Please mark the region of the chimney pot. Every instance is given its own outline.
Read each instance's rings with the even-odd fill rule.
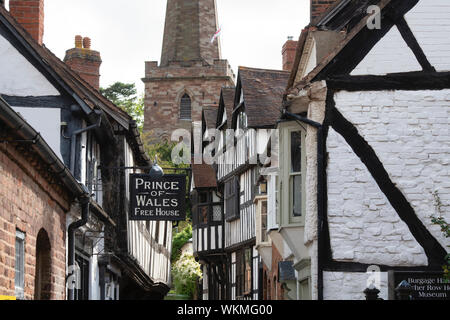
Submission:
[[[83,47],[86,49],[90,49],[91,47],[91,39],[89,37],[85,37],[84,39],[83,37]]]
[[[75,38],[75,48],[82,48],[83,46],[83,39],[81,35],[76,35]]]

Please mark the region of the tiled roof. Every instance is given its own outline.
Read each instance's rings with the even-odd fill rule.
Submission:
[[[248,127],[252,128],[274,126],[279,118],[281,113],[283,96],[285,91],[290,73],[289,71],[270,70],[240,67],[238,77],[244,96],[245,109],[248,120]]]
[[[194,182],[195,188],[213,188],[217,187],[216,173],[212,166],[205,164],[193,164],[192,167],[192,171]]]
[[[217,106],[209,106],[203,108],[204,117],[207,129],[215,129],[216,127],[216,122],[217,118],[218,108]]]
[[[232,116],[232,112],[234,108],[235,87],[223,87],[221,91],[221,99],[219,108],[223,106],[225,110],[227,117],[231,122]],[[217,117],[218,116],[216,125],[217,127],[221,125],[222,123],[223,118],[223,114],[218,113]]]
[[[131,117],[127,113],[107,99],[97,90],[84,80],[66,64],[57,57],[48,49],[43,45],[39,45],[35,40],[11,15],[4,7],[0,6],[0,15],[5,18],[7,22],[11,25],[35,52],[42,62],[48,66],[86,105],[93,109],[97,106],[103,109],[108,114],[114,118],[121,117],[123,121],[130,121]]]

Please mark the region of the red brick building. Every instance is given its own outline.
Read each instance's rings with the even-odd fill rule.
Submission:
[[[72,204],[76,197],[83,195],[81,187],[38,133],[19,116],[4,100],[0,98],[0,241],[0,295],[11,296],[26,299],[65,299],[66,249],[66,214],[73,208]]]
[[[161,61],[159,65],[156,61],[146,62],[144,84],[145,82],[145,117],[144,132],[149,132],[151,137],[157,140],[161,138],[169,140],[173,129],[184,128],[190,130],[193,121],[201,121],[202,107],[212,105],[218,106],[221,87],[233,85],[234,75],[227,60],[221,60],[219,37],[211,42],[213,36],[218,29],[215,2],[214,0],[168,0]]]

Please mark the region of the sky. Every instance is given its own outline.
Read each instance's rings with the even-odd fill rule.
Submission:
[[[62,60],[66,50],[74,47],[74,37],[78,34],[92,39],[92,49],[100,51],[102,60],[100,85],[106,87],[117,81],[128,83],[136,83],[139,93],[143,93],[144,61],[160,61],[166,6],[166,0],[45,0],[45,21],[44,44]],[[289,35],[298,40],[301,30],[309,23],[309,0],[216,0],[219,24],[222,28],[221,39],[222,58],[228,60],[236,74],[238,66],[274,69],[281,69],[281,48]]]

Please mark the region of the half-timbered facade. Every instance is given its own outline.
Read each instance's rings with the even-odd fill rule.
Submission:
[[[255,199],[258,191],[257,184],[259,177],[259,165],[262,158],[263,163],[268,159],[263,155],[267,144],[280,112],[279,108],[283,90],[287,82],[289,72],[246,68],[240,67],[237,84],[234,96],[233,111],[227,114],[225,105],[219,108],[218,119],[219,137],[220,141],[216,157],[217,165],[217,179],[224,198],[225,228],[225,250],[228,254],[229,294],[229,299],[248,299],[253,300],[262,299],[260,284],[261,274],[261,259],[256,246],[256,216],[257,208],[261,207]]]
[[[341,0],[315,23],[319,30],[332,30],[344,37],[324,60],[301,64],[302,57],[297,57],[285,101],[285,113],[280,124],[280,168],[286,170],[280,176],[282,187],[277,190],[288,198],[280,203],[295,214],[296,203],[300,204],[304,233],[301,242],[296,244],[294,251],[305,247],[310,258],[310,275],[311,283],[308,294],[314,299],[364,299],[364,290],[372,283],[378,288],[383,299],[396,299],[394,290],[405,273],[412,279],[419,274],[441,274],[449,243],[439,228],[432,223],[431,216],[440,217],[450,221],[447,180],[450,151],[448,132],[450,82],[449,75],[450,44],[448,34],[450,6],[446,1],[407,0],[363,1],[358,2]],[[287,196],[284,187],[296,182],[296,174],[304,175],[304,192]],[[303,156],[292,163],[292,150],[298,144]],[[416,293],[414,299],[431,298],[425,293]],[[306,72],[304,66],[312,63],[312,68]],[[370,5],[377,5],[375,9],[367,10]],[[300,45],[298,55],[302,54]]]
[[[12,16],[18,12],[14,2],[10,2],[10,13],[0,4],[0,70],[0,94],[6,102],[42,135],[59,159],[92,196],[89,202],[89,210],[84,210],[82,206],[70,211],[66,218],[67,251],[60,259],[66,257],[68,278],[67,299],[78,299],[161,298],[168,290],[170,264],[171,232],[171,223],[153,223],[145,228],[144,224],[128,221],[128,196],[126,183],[129,171],[124,168],[149,167],[149,162],[144,152],[136,125],[129,115],[102,96],[94,86],[99,81],[88,82],[42,45],[42,38],[34,35],[26,24],[26,29]],[[76,50],[80,49],[87,56],[91,51],[89,38],[81,39],[84,47],[80,48],[80,37],[76,37]],[[43,7],[37,11],[30,10],[38,16]],[[43,29],[43,20],[36,21]]]
[[[224,250],[224,230],[223,207],[221,195],[218,191],[217,186],[216,174],[212,165],[204,163],[202,164],[192,164],[191,194],[193,225],[193,247],[194,255],[199,261],[202,266],[203,279],[202,279],[201,296],[203,300],[221,300],[226,299],[226,256]],[[207,135],[214,133],[217,116],[217,107],[204,107],[202,114],[202,135],[205,141],[211,140]],[[202,152],[204,152],[206,145],[202,145]]]

